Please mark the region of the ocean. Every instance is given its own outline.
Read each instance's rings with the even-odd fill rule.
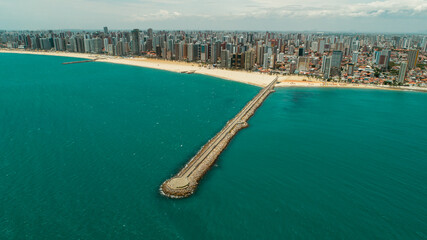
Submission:
[[[427,93],[377,90],[306,88],[277,88],[249,121],[249,127],[239,132],[202,181],[194,195],[185,199],[169,199],[160,195],[159,188],[163,181],[172,176],[259,91],[257,87],[197,74],[182,74],[130,66],[95,62],[66,65],[60,63],[77,60],[72,58],[0,53],[0,239],[284,239],[427,239]]]

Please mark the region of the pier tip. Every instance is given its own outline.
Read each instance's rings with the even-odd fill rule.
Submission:
[[[190,182],[189,181],[186,177],[175,177],[177,178],[173,178],[167,183],[169,188],[174,189],[183,189],[188,187]]]
[[[161,185],[160,190],[161,194],[168,197],[173,198],[182,198],[190,196],[193,192],[195,187],[195,183],[190,181],[187,177],[175,177],[166,181]]]

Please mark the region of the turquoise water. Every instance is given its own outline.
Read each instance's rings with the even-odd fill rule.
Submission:
[[[71,58],[10,54],[0,54],[0,239],[427,239],[427,93],[369,90],[297,88],[279,89],[272,94],[249,122],[250,127],[240,132],[204,179],[195,195],[187,199],[173,200],[162,197],[157,191],[161,183],[180,169],[197,151],[208,140],[258,92],[259,88],[196,74],[190,75],[105,63],[61,64]]]

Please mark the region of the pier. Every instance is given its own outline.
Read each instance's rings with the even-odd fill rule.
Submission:
[[[248,127],[247,121],[255,112],[269,95],[270,93],[274,92],[274,87],[278,78],[277,76],[271,83],[264,88],[250,101],[244,107],[234,118],[227,122],[223,129],[204,145],[198,153],[173,177],[167,180],[161,185],[160,190],[162,195],[172,198],[182,198],[190,196],[195,190],[199,182],[216,160],[221,153],[226,148],[233,137],[242,129]]]
[[[83,63],[90,62],[94,62],[98,59],[92,59],[88,60],[77,61],[69,62],[65,62],[61,64],[65,64],[64,65],[70,64]]]

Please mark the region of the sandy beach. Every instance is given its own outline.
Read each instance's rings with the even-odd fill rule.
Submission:
[[[182,72],[192,72],[211,76],[243,83],[263,87],[267,86],[276,76],[264,73],[241,71],[243,70],[229,70],[213,68],[208,66],[206,67],[199,63],[191,63],[139,57],[131,57],[127,58],[115,56],[96,54],[82,53],[60,52],[30,51],[20,50],[0,49],[0,53],[8,53],[31,54],[53,56],[58,56],[89,59],[98,59],[95,61],[117,64],[121,64],[142,67],[157,69],[181,73]],[[292,75],[285,76],[279,75],[278,83],[275,87],[306,87],[329,88],[349,88],[372,89],[400,90],[419,91],[427,91],[427,88],[411,87],[395,87],[371,85],[346,83],[326,82],[306,76]]]
[[[200,64],[196,63],[191,63],[144,58],[140,57],[126,58],[114,56],[80,53],[58,52],[28,51],[18,50],[8,50],[0,49],[0,52],[7,53],[35,54],[39,55],[58,56],[79,58],[92,59],[97,59],[97,62],[105,62],[107,63],[122,64],[157,69],[175,72],[179,72],[190,71],[198,74],[202,74],[220,78],[230,80],[262,87],[266,86],[276,77],[272,75],[251,72],[216,69],[204,67]]]

